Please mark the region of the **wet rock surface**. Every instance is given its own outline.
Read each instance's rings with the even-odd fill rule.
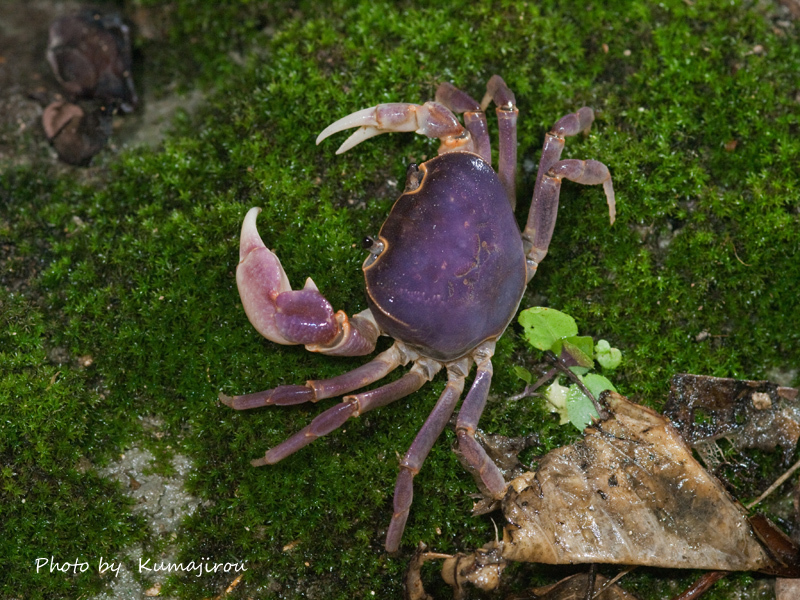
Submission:
[[[139,543],[127,549],[123,556],[113,558],[117,562],[122,561],[123,565],[106,592],[96,596],[94,600],[135,600],[154,595],[166,579],[166,574],[145,572],[143,577],[138,574],[140,561],[145,563],[150,558],[150,563],[173,562],[177,560],[176,533],[183,519],[194,512],[201,502],[186,492],[184,485],[185,479],[192,467],[188,457],[176,454],[171,462],[174,475],[168,476],[152,473],[156,460],[154,455],[146,449],[132,448],[120,456],[119,460],[100,471],[101,475],[118,481],[135,502],[132,512],[146,519],[152,540],[167,539],[166,549],[155,555]]]

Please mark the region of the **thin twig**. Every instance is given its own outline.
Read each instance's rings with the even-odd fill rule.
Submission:
[[[597,563],[590,563],[589,567],[589,571],[587,575],[587,589],[585,597],[585,600],[593,600],[594,594],[594,589],[596,580],[597,570]]]
[[[607,410],[603,407],[589,390],[578,376],[562,363],[560,359],[556,357],[554,353],[547,351],[545,356],[559,371],[565,375],[578,386],[582,393],[588,397],[592,402],[600,418],[604,420],[610,416]]]
[[[734,254],[737,260],[743,265],[749,267],[753,265],[745,263],[738,255],[735,245],[732,240],[728,240],[730,243],[733,249]]]
[[[703,594],[719,580],[731,573],[727,571],[710,571],[702,575],[692,586],[676,597],[672,600],[694,600]]]
[[[762,501],[785,482],[800,466],[800,461],[798,461],[782,475],[764,492],[755,500],[746,506],[747,510],[751,509]]]
[[[243,574],[240,574],[234,579],[224,592],[217,596],[215,596],[213,600],[220,600],[225,597],[229,595],[239,584],[243,578]]]
[[[632,565],[619,572],[615,577],[605,582],[603,586],[593,594],[592,599],[593,600],[597,598],[613,585],[626,575],[632,571],[637,568],[637,565]]]
[[[540,387],[553,378],[557,374],[558,370],[554,368],[549,370],[533,384],[526,385],[525,389],[521,393],[509,398],[510,401],[514,401],[522,399],[531,395]]]

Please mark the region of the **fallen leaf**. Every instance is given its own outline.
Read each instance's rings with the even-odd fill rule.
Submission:
[[[800,435],[800,403],[797,390],[766,381],[753,381],[685,374],[679,374],[672,378],[670,396],[663,412],[676,426],[687,443],[696,447],[703,457],[709,456],[711,464],[706,460],[706,466],[711,469],[716,467],[709,445],[719,438],[726,438],[736,449],[753,448],[770,451],[779,446],[783,449],[785,462],[789,465]]]
[[[502,507],[506,521],[501,542],[492,542],[470,555],[459,554],[445,561],[442,577],[456,587],[468,582],[488,591],[495,588],[508,561],[556,564],[599,563],[723,571],[756,571],[788,577],[800,577],[800,550],[764,516],[749,518],[746,510],[728,495],[721,483],[694,459],[691,449],[668,419],[611,391],[605,396],[612,415],[585,430],[582,441],[554,450],[541,459],[537,471],[528,472],[510,482]]]

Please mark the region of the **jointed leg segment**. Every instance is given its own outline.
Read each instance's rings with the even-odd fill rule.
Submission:
[[[610,219],[613,224],[615,217],[614,193],[611,177],[607,167],[599,161],[567,159],[555,163],[543,176],[534,196],[526,228],[523,232],[523,239],[529,259],[536,265],[540,264],[546,255],[553,233],[557,216],[558,202],[562,179],[566,178],[577,183],[588,185],[602,184],[608,200]]]
[[[323,399],[340,396],[366,386],[381,379],[396,368],[407,363],[418,356],[414,353],[409,353],[405,346],[396,344],[377,356],[371,361],[353,370],[333,378],[320,380],[310,380],[304,385],[287,385],[260,392],[231,397],[220,393],[219,398],[222,403],[236,410],[245,410],[270,405],[288,406],[308,402],[316,402]]]
[[[436,101],[442,104],[455,113],[463,115],[464,125],[472,137],[475,152],[491,165],[491,145],[485,113],[478,102],[461,90],[446,82],[440,85],[436,93]]]
[[[488,456],[483,448],[475,439],[475,432],[480,418],[485,407],[491,382],[493,371],[491,360],[494,350],[494,344],[487,344],[483,350],[476,358],[477,372],[472,386],[463,403],[457,419],[456,430],[459,450],[466,460],[478,473],[489,492],[496,498],[502,498],[506,488],[506,483],[499,469]]]
[[[560,119],[546,136],[534,190],[533,199],[526,226],[522,234],[523,242],[528,261],[528,279],[532,278],[539,264],[546,255],[554,230],[558,209],[558,201],[562,179],[566,178],[577,183],[588,185],[602,184],[607,200],[611,224],[615,219],[615,198],[610,174],[605,164],[592,160],[560,160],[566,137],[588,132],[594,119],[594,114],[591,108],[583,107],[575,113],[568,114]]]
[[[497,173],[506,191],[513,210],[516,204],[517,141],[517,121],[519,112],[516,106],[514,95],[500,76],[494,75],[488,80],[486,93],[480,106],[485,110],[491,101],[495,103],[499,132],[499,153]]]
[[[440,370],[441,364],[430,359],[421,358],[417,360],[411,370],[398,380],[375,389],[350,396],[345,396],[342,402],[318,415],[310,424],[278,445],[267,451],[263,458],[251,461],[252,466],[261,466],[276,463],[323,436],[338,428],[351,417],[356,417],[371,410],[388,404],[409,395],[417,390]]]
[[[394,499],[394,513],[387,533],[386,548],[389,553],[398,550],[413,498],[413,479],[420,470],[431,449],[451,417],[463,389],[470,362],[468,359],[463,359],[448,366],[448,383],[444,391],[400,464],[400,471],[396,483]]]
[[[577,112],[566,115],[559,120],[546,135],[536,180],[535,189],[537,189],[544,174],[559,160],[565,144],[565,137],[575,136],[580,133],[588,134],[594,119],[594,114],[592,109],[588,107],[582,107]]]

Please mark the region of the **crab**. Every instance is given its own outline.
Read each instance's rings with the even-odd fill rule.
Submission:
[[[369,362],[339,376],[232,397],[220,394],[221,402],[237,411],[270,405],[286,406],[343,396],[342,402],[317,415],[310,424],[252,462],[255,467],[276,463],[343,425],[347,420],[410,395],[444,369],[449,379],[443,392],[400,464],[385,547],[389,553],[398,550],[412,502],[414,479],[435,442],[451,418],[473,364],[477,372],[456,419],[457,440],[461,453],[480,475],[488,491],[500,500],[507,493],[504,477],[474,437],[489,392],[495,346],[516,313],[526,287],[547,252],[555,224],[562,179],[604,187],[612,225],[616,214],[611,174],[604,164],[593,160],[560,159],[566,137],[588,132],[595,116],[587,106],[560,119],[546,136],[527,223],[521,233],[514,217],[517,155],[515,96],[500,76],[492,76],[481,104],[448,82],[438,86],[435,102],[382,104],[350,114],[321,131],[316,144],[337,132],[358,127],[336,152],[340,154],[369,138],[387,132],[415,132],[441,141],[437,156],[421,164],[408,165],[405,187],[376,238],[365,238],[364,245],[369,252],[363,264],[368,308],[352,316],[334,310],[309,277],[302,290],[292,290],[278,257],[266,248],[255,226],[259,208],[250,209],[243,222],[236,279],[241,299],[250,323],[266,338],[280,344],[304,344],[307,350],[337,356],[371,354],[380,335],[392,336],[394,344]],[[496,172],[491,165],[491,150],[485,110],[492,101],[496,106],[499,134],[499,164]],[[411,369],[390,384],[352,394],[409,362]]]

